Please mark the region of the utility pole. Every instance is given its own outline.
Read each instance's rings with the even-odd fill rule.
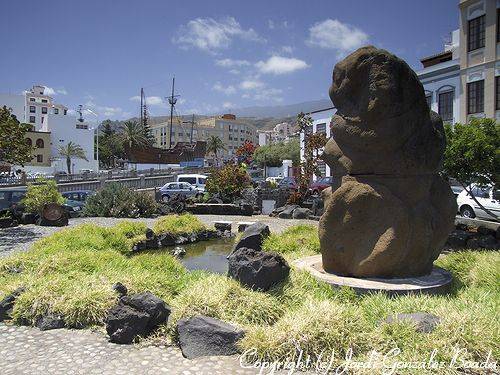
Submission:
[[[143,88],[141,88],[140,99],[140,120],[141,126],[143,123],[143,107],[144,103],[143,100],[144,96],[144,92]]]
[[[192,115],[191,126],[190,141],[191,145],[193,142],[193,137],[194,121],[194,112]]]
[[[177,97],[180,95],[174,95],[175,89],[175,77],[174,75],[172,82],[172,89],[171,96],[167,98],[170,105],[170,123],[169,140],[169,144],[168,148],[171,148],[172,144],[172,137],[173,119],[173,115],[174,107],[177,101]]]

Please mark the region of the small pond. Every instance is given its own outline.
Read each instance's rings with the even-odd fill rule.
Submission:
[[[180,259],[181,263],[189,270],[203,270],[223,274],[227,273],[228,265],[227,255],[232,251],[234,244],[234,238],[223,238],[206,241],[201,241],[196,243],[181,245],[179,245],[187,251],[184,257]]]

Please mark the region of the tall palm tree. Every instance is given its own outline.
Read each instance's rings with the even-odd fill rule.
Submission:
[[[121,136],[124,144],[128,144],[129,148],[133,147],[131,146],[144,147],[150,145],[150,141],[148,138],[147,132],[145,132],[143,125],[137,121],[133,120],[125,121],[121,128]]]
[[[63,146],[59,146],[59,155],[66,158],[66,162],[67,166],[68,174],[71,174],[71,162],[72,158],[77,158],[82,159],[86,161],[88,161],[87,156],[86,158],[85,152],[81,146],[70,141],[67,145]]]
[[[224,144],[222,139],[217,136],[210,136],[209,140],[208,138],[206,149],[207,153],[213,153],[215,157],[215,158],[217,164],[218,159],[217,159],[219,151],[226,150],[226,148]]]

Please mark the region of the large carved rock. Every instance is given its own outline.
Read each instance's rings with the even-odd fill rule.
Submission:
[[[430,272],[433,264],[453,227],[456,210],[456,202],[449,186],[437,173],[441,165],[445,146],[445,139],[442,121],[436,113],[429,111],[422,86],[416,75],[405,62],[386,51],[370,47],[359,49],[335,66],[330,96],[337,110],[332,119],[331,130],[332,137],[326,145],[323,158],[342,183],[334,192],[330,187],[323,194],[325,201],[325,211],[320,221],[319,229],[323,266],[326,271],[348,276],[369,277],[401,277],[422,275]]]

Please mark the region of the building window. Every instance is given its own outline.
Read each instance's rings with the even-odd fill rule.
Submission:
[[[43,163],[43,155],[39,154],[35,157],[37,158],[37,162],[39,163]]]
[[[496,100],[496,110],[500,110],[500,76],[496,76],[495,78],[495,82]]]
[[[497,33],[496,38],[497,42],[500,42],[500,9],[497,9]]]
[[[485,46],[485,15],[483,15],[474,19],[473,19],[468,22],[468,51],[472,51],[481,48]]]
[[[42,107],[42,114],[47,114],[47,107]]]
[[[67,115],[67,109],[64,109],[64,115]]]
[[[438,98],[438,112],[441,117],[443,121],[449,121],[447,122],[453,121],[453,101],[454,93],[453,91],[449,91],[447,92],[439,93]]]
[[[30,123],[35,123],[36,122],[35,117],[36,116],[30,116],[29,119]]]
[[[42,99],[41,102],[44,103],[48,103],[47,99]]]
[[[44,148],[44,143],[43,139],[39,138],[36,141],[36,147],[39,148]]]
[[[473,82],[467,84],[467,106],[468,114],[482,113],[484,110],[484,80]]]
[[[54,108],[54,114],[57,114],[55,115],[59,114],[59,109],[58,108]]]
[[[429,108],[431,108],[432,102],[432,94],[427,94],[425,98]]]
[[[36,113],[36,107],[34,106],[30,106],[29,109],[30,113]]]
[[[322,124],[318,124],[317,123],[316,130],[317,133],[321,133],[326,134],[326,123],[320,123]]]
[[[35,98],[29,98],[30,100],[30,102],[35,102]]]
[[[27,145],[30,147],[32,146],[32,140],[30,138],[26,138],[25,140]]]

